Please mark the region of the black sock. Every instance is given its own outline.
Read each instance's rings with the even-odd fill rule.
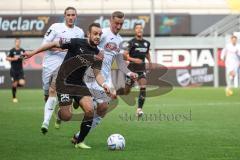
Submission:
[[[138,100],[138,108],[143,108],[144,100],[145,102],[146,92],[146,88],[140,88],[140,92]]]
[[[16,89],[16,87],[12,87],[12,97],[15,98],[16,98],[17,87]]]
[[[47,100],[49,96],[50,95],[44,95],[44,101],[47,102]]]
[[[88,134],[91,128],[93,120],[93,118],[89,118],[91,119],[85,117],[84,118],[81,124],[80,129],[80,135],[78,137],[77,141],[78,143],[83,142],[85,138]]]

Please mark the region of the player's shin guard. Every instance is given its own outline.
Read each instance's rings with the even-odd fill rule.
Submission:
[[[146,88],[140,88],[140,92],[138,100],[138,108],[142,108],[145,100],[146,94]]]
[[[93,118],[87,118],[85,116],[81,124],[80,129],[80,133],[77,140],[77,143],[83,142],[85,138],[88,134],[91,128],[93,120]]]
[[[57,98],[55,97],[49,97],[46,103],[45,102],[44,117],[44,122],[42,123],[47,124],[49,124],[51,118],[54,111],[55,107],[57,103]]]

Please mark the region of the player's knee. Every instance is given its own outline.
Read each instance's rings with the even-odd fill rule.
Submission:
[[[22,87],[23,86],[25,85],[25,80],[21,79],[20,81],[19,79],[18,85]]]
[[[107,103],[102,103],[98,105],[97,110],[97,114],[102,117],[104,117],[104,116],[107,112],[108,108]]]
[[[61,120],[66,121],[67,121],[71,120],[72,116],[72,114],[68,108],[69,107],[61,107],[59,111],[58,112],[58,116]]]
[[[93,117],[94,113],[94,112],[93,108],[89,108],[85,110],[85,116],[91,118],[89,117]]]

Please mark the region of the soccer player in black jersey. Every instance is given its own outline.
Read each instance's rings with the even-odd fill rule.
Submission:
[[[110,90],[105,81],[100,71],[102,63],[103,56],[97,47],[98,43],[99,44],[102,31],[98,23],[94,23],[89,26],[88,35],[88,39],[81,39],[77,38],[71,39],[63,39],[59,41],[51,42],[45,44],[39,48],[29,53],[24,54],[28,58],[38,53],[51,48],[55,47],[59,47],[63,49],[69,49],[60,68],[57,74],[53,78],[52,83],[55,83],[56,89],[58,93],[58,97],[60,109],[58,113],[59,118],[64,121],[69,121],[72,116],[71,107],[72,103],[72,99],[78,102],[82,108],[85,114],[80,127],[81,132],[77,139],[75,146],[77,148],[82,148],[86,149],[91,147],[87,146],[84,142],[85,137],[87,136],[91,128],[94,113],[93,106],[92,96],[89,90],[84,81],[84,75],[87,69],[91,68],[95,76],[97,83],[104,88],[105,92],[110,95]]]
[[[23,63],[22,54],[26,51],[20,47],[21,42],[19,38],[16,38],[15,41],[15,47],[10,50],[9,54],[6,59],[11,62],[10,77],[11,75],[12,85],[12,92],[13,102],[16,103],[18,102],[18,99],[16,97],[17,87],[21,87],[25,85],[24,74],[23,67]]]
[[[146,95],[146,82],[147,84],[146,77],[146,72],[145,59],[147,59],[149,63],[150,69],[151,67],[151,60],[149,50],[150,46],[150,42],[144,39],[143,38],[143,26],[140,24],[135,24],[135,37],[128,42],[128,50],[124,52],[125,59],[130,62],[129,63],[128,68],[133,72],[137,73],[138,77],[137,81],[139,85],[140,89],[140,91],[138,99],[138,105],[137,109],[136,114],[139,117],[143,115],[143,111],[142,110]],[[130,77],[126,76],[126,82],[124,90],[123,88],[118,90],[118,94],[127,94],[130,92],[134,82]]]

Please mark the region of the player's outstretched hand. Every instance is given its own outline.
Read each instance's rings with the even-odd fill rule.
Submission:
[[[26,59],[31,58],[34,54],[30,51],[26,51],[23,53],[24,59]]]
[[[133,72],[131,72],[129,76],[131,76],[129,77],[135,81],[137,80],[138,76],[139,75]]]
[[[104,83],[102,86],[104,89],[107,95],[113,99],[116,99],[117,98],[116,91],[114,88],[110,88],[107,84]]]

